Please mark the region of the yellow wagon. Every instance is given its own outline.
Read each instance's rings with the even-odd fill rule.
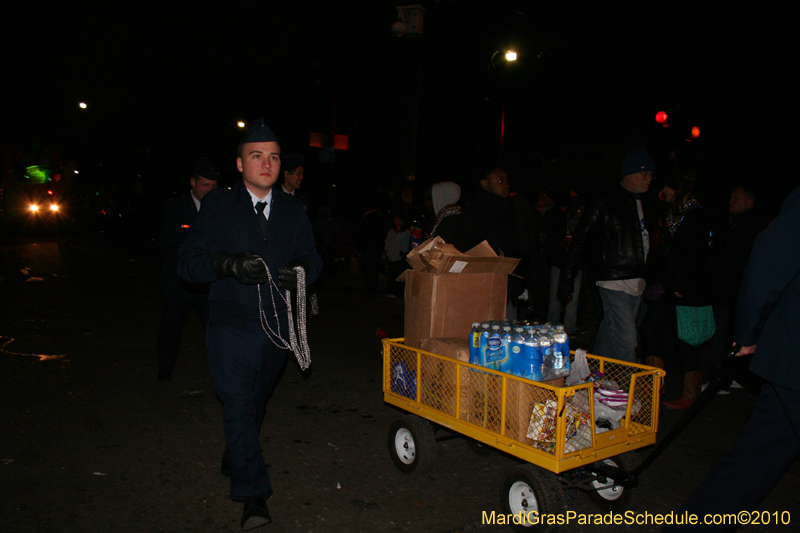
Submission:
[[[435,459],[435,441],[431,422],[470,438],[477,447],[492,447],[530,463],[513,469],[504,482],[502,503],[505,512],[520,517],[520,523],[512,526],[520,531],[550,531],[548,526],[537,522],[540,513],[559,514],[566,509],[565,488],[577,488],[585,491],[602,509],[615,510],[626,507],[636,482],[627,475],[633,467],[626,453],[654,444],[658,427],[659,393],[665,373],[662,369],[586,354],[590,371],[599,372],[627,393],[627,400],[616,407],[620,419],[604,427],[598,427],[595,412],[597,390],[592,383],[557,387],[485,368],[405,345],[402,339],[383,339],[383,389],[385,402],[411,413],[394,420],[389,431],[388,446],[394,462],[401,471],[408,473],[423,472],[432,467]]]

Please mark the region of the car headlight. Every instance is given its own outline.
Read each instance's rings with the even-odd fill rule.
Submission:
[[[51,204],[50,206],[50,210],[53,212],[57,212],[59,210],[59,206],[56,204]]]
[[[30,204],[29,208],[31,212],[36,212],[39,210],[39,206],[35,204]]]

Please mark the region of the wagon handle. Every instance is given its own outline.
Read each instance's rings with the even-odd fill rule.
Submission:
[[[714,398],[719,390],[733,379],[736,358],[735,355],[738,351],[738,347],[732,350],[724,360],[720,373],[705,389],[664,437],[653,448],[644,460],[631,474],[632,487],[638,486],[638,476],[654,462],[675,438],[679,436],[700,411]]]

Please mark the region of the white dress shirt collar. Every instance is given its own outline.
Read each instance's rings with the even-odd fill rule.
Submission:
[[[248,189],[245,187],[247,191],[251,198],[252,203],[255,211],[255,205],[260,202],[267,202],[263,212],[265,217],[269,219],[270,210],[271,206],[271,202],[273,193],[272,188],[265,198],[259,198]]]
[[[190,190],[190,196],[193,201],[197,211],[199,212],[201,207],[201,200],[197,199],[193,193],[194,192]]]

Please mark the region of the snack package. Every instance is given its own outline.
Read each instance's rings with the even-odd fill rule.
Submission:
[[[534,441],[536,447],[551,454],[556,445],[557,427],[557,401],[549,400],[544,403],[535,403],[531,416],[526,436]],[[565,434],[565,452],[571,452],[591,445],[591,430],[589,424],[590,415],[587,411],[578,407],[581,403],[585,405],[586,401],[579,401],[578,395],[567,400],[564,416],[566,425]]]

